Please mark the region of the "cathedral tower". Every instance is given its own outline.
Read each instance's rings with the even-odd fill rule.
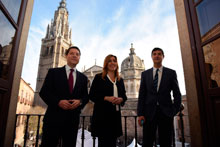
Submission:
[[[45,107],[46,107],[46,105],[41,99],[39,95],[39,92],[41,88],[49,68],[61,67],[62,66],[66,64],[65,54],[65,50],[69,48],[72,44],[71,39],[71,29],[69,29],[68,14],[68,12],[66,8],[66,0],[62,0],[58,8],[55,12],[54,17],[54,19],[52,19],[50,24],[48,24],[47,30],[45,38],[42,39],[42,43],[41,48],[40,57],[38,69],[37,81],[34,99],[35,99],[34,104],[35,105],[39,105]]]
[[[136,98],[138,97],[139,89],[140,85],[141,73],[145,70],[144,61],[139,58],[134,51],[133,44],[131,44],[130,52],[128,57],[125,59],[123,61],[121,65],[121,75],[124,80],[126,91],[127,97],[130,98]]]

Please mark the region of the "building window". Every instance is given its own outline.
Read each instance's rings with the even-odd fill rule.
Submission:
[[[24,125],[26,120],[25,116],[22,116],[22,124]]]
[[[51,46],[50,49],[50,55],[52,55],[53,54],[54,46]]]
[[[1,0],[1,1],[8,11],[14,20],[16,22],[17,22],[19,13],[19,11],[21,4],[21,0]]]
[[[137,84],[136,89],[137,93],[139,90],[139,86],[140,88],[139,84]]]
[[[49,47],[46,47],[45,54],[43,55],[47,56],[49,52]]]
[[[65,50],[62,46],[62,56],[65,56]]]
[[[20,120],[21,116],[19,116],[18,115],[17,120],[16,126],[19,126],[20,124]]]
[[[128,93],[128,86],[127,81],[125,84],[124,82],[126,92]]]
[[[220,83],[220,62],[219,58],[220,54],[220,38],[218,38],[218,39],[204,46],[203,49],[205,61],[206,76],[208,83],[208,87],[210,88],[214,88],[219,87]]]
[[[220,15],[219,11],[220,1],[218,0],[203,0],[196,8],[198,19],[200,31],[201,36],[202,36],[207,33],[207,32],[218,24],[219,24],[220,19]]]
[[[133,94],[134,90],[134,86],[132,82],[131,87],[131,91]]]
[[[23,92],[25,91],[21,90],[21,91],[20,103],[22,103],[23,99],[23,95],[24,93]]]
[[[15,37],[15,31],[16,31],[9,21],[8,20],[4,15],[0,9],[0,33],[1,31],[0,40],[0,78],[7,79],[9,74],[8,73],[9,67],[10,65],[9,60],[10,62],[11,53],[13,45],[14,35]]]

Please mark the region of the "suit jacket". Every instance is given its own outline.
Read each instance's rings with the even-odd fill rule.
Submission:
[[[121,117],[121,113],[120,111],[116,111],[116,106],[111,103],[107,101],[104,101],[104,97],[107,96],[113,96],[113,84],[107,77],[107,76],[103,79],[102,80],[101,74],[97,74],[93,80],[89,95],[90,99],[95,103],[94,108],[92,120],[92,136],[105,136],[105,135],[118,137],[122,135]],[[116,82],[117,87],[118,91],[118,97],[119,97],[123,98],[123,102],[121,104],[122,107],[127,99],[127,98],[123,80],[122,77],[120,80]]]
[[[72,93],[69,92],[69,87],[66,72],[65,65],[64,67],[58,68],[49,69],[43,85],[40,91],[40,96],[43,100],[48,106],[48,107],[45,114],[44,121],[45,124],[62,125],[69,125],[73,124],[74,121],[78,121],[81,110],[85,105],[88,101],[88,97],[87,82],[88,80],[86,76],[76,70],[76,82],[74,87]],[[77,108],[73,110],[64,110],[58,106],[58,104],[60,100],[69,100],[72,99],[80,99],[81,103],[81,105]]]
[[[138,106],[138,116],[145,116],[146,118],[151,120],[155,114],[157,106],[157,101],[159,104],[159,106],[163,113],[169,117],[174,117],[179,111],[180,106],[181,102],[181,95],[178,84],[176,72],[174,70],[164,67],[163,68],[162,75],[160,84],[158,92],[155,91],[153,87],[153,68],[147,70],[143,72],[142,71],[141,79],[141,83],[139,91]],[[171,91],[172,91],[174,99],[173,101],[171,98]]]

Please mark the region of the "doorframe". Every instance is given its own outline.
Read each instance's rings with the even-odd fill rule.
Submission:
[[[17,22],[19,23],[14,22],[13,17],[12,19],[8,11],[4,6],[0,0],[0,8],[2,12],[15,29],[15,33],[12,47],[11,51],[11,55],[9,61],[8,78],[7,80],[1,79],[0,78],[1,86],[0,84],[0,89],[2,92],[1,107],[2,107],[0,113],[1,111],[0,120],[1,118],[0,125],[0,146],[5,146],[6,133],[7,133],[6,129],[8,124],[9,114],[10,105],[11,101],[12,87],[13,85],[17,61],[17,58],[18,56],[21,37],[23,25],[24,24],[25,14],[27,6],[28,0],[22,0],[21,3],[21,5],[19,11],[18,20]],[[13,114],[16,115],[16,113]]]
[[[184,0],[184,2],[189,33],[191,46],[192,54],[193,58],[193,62],[195,74],[196,83],[198,98],[200,114],[200,119],[202,135],[202,141],[204,146],[216,146],[217,144],[217,137],[215,133],[216,131],[214,127],[209,127],[212,126],[216,126],[215,121],[215,117],[213,113],[213,106],[211,98],[211,95],[219,95],[219,86],[218,88],[210,89],[208,86],[208,82],[206,77],[205,63],[203,51],[203,47],[207,44],[219,38],[220,38],[220,34],[217,35],[207,40],[202,43],[201,41],[201,37],[195,7],[199,5],[202,1],[202,0],[198,1],[200,2],[195,3],[194,4],[192,0]]]

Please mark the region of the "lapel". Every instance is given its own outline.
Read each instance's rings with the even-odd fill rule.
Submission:
[[[105,87],[109,94],[112,95],[113,95],[113,84],[109,79],[106,74],[105,78],[105,82],[103,83],[105,83]],[[117,83],[116,81],[117,89],[118,87]]]
[[[165,67],[163,67],[162,75],[160,85],[158,92],[160,92],[161,88],[163,88],[165,83],[164,82],[167,76],[167,71]]]
[[[150,84],[152,86],[151,90],[153,87],[153,69],[152,67],[149,71],[148,77],[146,82]]]
[[[80,81],[80,78],[79,73],[76,69],[76,80],[72,93],[72,95],[77,88],[78,90],[78,88],[80,84],[79,85]]]
[[[63,84],[62,85],[64,86],[64,90],[68,93],[69,93],[69,89],[68,91],[69,87],[68,80],[65,67],[64,65],[61,69],[61,72],[60,81],[64,81],[62,82]]]
[[[112,83],[107,76],[107,74],[104,78],[107,82],[108,84],[112,84],[113,85]]]

